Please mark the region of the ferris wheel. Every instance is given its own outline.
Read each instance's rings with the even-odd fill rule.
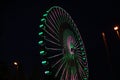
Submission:
[[[42,80],[79,80],[88,80],[89,71],[88,70],[88,64],[87,57],[84,44],[79,31],[76,25],[70,15],[62,8],[58,6],[53,6],[47,11],[46,12],[41,19],[41,21],[39,27],[39,34],[38,32],[39,38],[38,45],[40,46],[39,51],[41,58],[42,61],[41,62],[43,69],[41,72],[42,76]]]

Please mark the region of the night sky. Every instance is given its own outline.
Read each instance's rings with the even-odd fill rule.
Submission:
[[[38,47],[37,43],[38,39],[37,33],[38,35],[38,27],[40,23],[40,17],[41,19],[43,13],[51,7],[54,6],[59,6],[65,9],[71,16],[77,25],[81,34],[82,37],[85,45],[88,58],[89,67],[90,75],[90,80],[117,80],[119,74],[118,74],[120,70],[119,68],[120,62],[119,64],[120,56],[120,40],[113,29],[114,25],[120,25],[120,13],[119,2],[112,1],[98,0],[72,0],[70,1],[60,0],[12,0],[6,1],[2,0],[0,3],[0,60],[6,62],[7,65],[10,66],[12,61],[17,60],[19,60],[23,66],[25,73],[28,77],[29,78],[32,73],[33,70],[37,68],[39,70],[41,70],[40,60],[40,56],[38,51]],[[106,48],[105,48],[101,33],[105,32],[109,50],[109,56],[106,52]],[[40,75],[39,71],[37,75]]]

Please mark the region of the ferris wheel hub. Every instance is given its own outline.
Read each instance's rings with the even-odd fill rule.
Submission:
[[[75,40],[74,42],[74,37],[72,36],[68,36],[67,40],[67,44],[68,50],[70,54],[75,54],[75,48],[74,44]]]

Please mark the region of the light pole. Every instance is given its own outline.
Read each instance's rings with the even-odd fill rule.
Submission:
[[[109,48],[107,41],[105,32],[102,32],[102,36],[105,47],[107,56],[108,67],[109,65],[108,70],[109,70],[111,75],[113,74],[112,61],[110,53]]]
[[[102,35],[105,47],[108,58],[108,62],[111,62],[109,61],[110,59],[110,54],[109,49],[106,38],[106,34],[103,32],[102,31]]]
[[[114,32],[115,30],[117,34],[119,39],[120,39],[119,28],[119,26],[115,26],[114,28]]]
[[[15,66],[16,76],[16,80],[18,80],[18,71],[19,65],[18,61],[14,61],[13,64],[14,68]]]
[[[16,62],[13,62],[14,65],[17,69],[18,71],[18,66],[19,68],[18,63],[19,62],[14,61]]]

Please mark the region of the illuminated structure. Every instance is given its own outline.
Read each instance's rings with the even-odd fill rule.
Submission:
[[[38,36],[39,34],[39,39],[38,43],[40,47],[40,55],[42,59],[41,63],[43,66],[44,72],[41,72],[41,74],[44,74],[41,80],[46,80],[46,77],[50,76],[49,80],[88,80],[88,65],[86,53],[85,49],[84,44],[81,37],[78,29],[76,25],[69,14],[63,9],[62,8],[57,6],[52,6],[44,15],[43,13],[43,18],[41,19],[41,23],[39,26],[39,31]]]

